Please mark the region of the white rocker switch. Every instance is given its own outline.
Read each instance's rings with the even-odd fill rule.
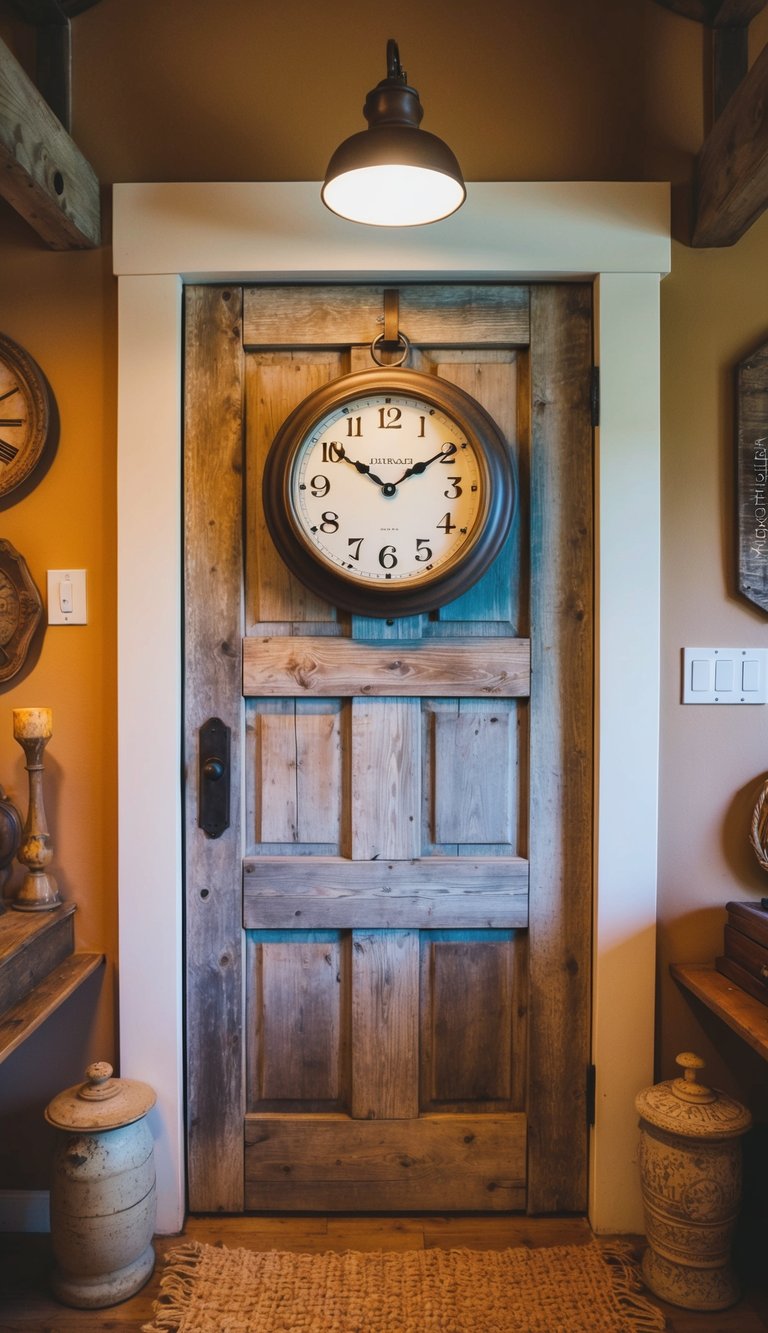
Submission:
[[[86,577],[86,570],[49,570],[47,579],[48,601],[48,625],[87,624]]]

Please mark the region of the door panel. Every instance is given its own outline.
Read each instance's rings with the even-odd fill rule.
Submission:
[[[445,1209],[582,1208],[586,1181],[585,1067],[587,1062],[591,793],[591,432],[589,427],[590,305],[588,289],[465,285],[402,287],[400,323],[415,345],[411,364],[459,383],[483,403],[500,425],[517,460],[522,495],[520,518],[504,550],[474,589],[434,614],[383,620],[344,614],[304,590],[276,557],[261,515],[260,478],[270,441],[287,414],[312,388],[368,364],[382,304],[381,287],[251,289],[244,293],[245,350],[236,351],[240,294],[217,287],[188,292],[187,493],[187,637],[192,671],[186,747],[192,766],[201,712],[231,719],[236,766],[240,761],[240,710],[244,710],[244,827],[201,849],[192,796],[188,816],[190,1207],[195,1208]],[[230,628],[242,624],[243,700],[230,692],[241,649]],[[228,407],[223,471],[214,407],[222,399]],[[235,404],[245,425],[243,461],[237,464]],[[218,503],[233,504],[238,466],[246,478],[232,512],[219,516]],[[225,622],[210,600],[226,577]],[[227,1072],[227,1106],[217,1115],[218,1076]],[[240,1009],[239,958],[245,952],[245,1012]],[[242,875],[242,929],[233,919]],[[239,518],[246,538],[241,552],[234,530]],[[528,349],[529,309],[538,338]]]

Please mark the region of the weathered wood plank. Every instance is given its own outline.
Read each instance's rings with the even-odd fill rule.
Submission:
[[[261,710],[256,717],[256,749],[257,761],[256,784],[257,801],[255,826],[256,840],[262,842],[293,843],[298,841],[298,809],[296,775],[297,770],[295,704],[292,699],[270,700],[272,707],[269,712]]]
[[[74,903],[66,903],[50,912],[32,913],[8,911],[0,917],[0,1014],[15,1004],[74,949]]]
[[[248,929],[321,928],[434,928],[440,926],[459,928],[524,928],[528,922],[528,863],[520,858],[435,858],[397,861],[355,861],[332,857],[275,857],[257,856],[244,859],[244,924]]]
[[[315,1109],[318,1103],[340,1105],[344,1089],[343,1051],[345,946],[341,939],[257,941],[248,952],[253,956],[249,990],[253,1011],[249,1019],[248,1108],[253,1111],[259,1103],[280,1101],[292,1103],[296,1111],[302,1102]]]
[[[463,389],[482,403],[502,431],[512,457],[515,461],[519,451],[517,426],[518,358],[515,353],[495,353],[493,362],[488,354],[481,360],[477,354],[455,352],[449,355],[435,353],[436,373]],[[501,622],[508,626],[519,625],[521,617],[521,561],[522,543],[525,532],[520,504],[514,523],[503,549],[479,582],[460,597],[439,610],[440,624],[465,620]],[[509,627],[507,633],[515,633]]]
[[[352,936],[351,1116],[364,1120],[401,1120],[418,1116],[419,1006],[419,940],[417,932],[404,930],[365,932],[357,929]]]
[[[496,638],[441,641],[400,641],[395,645],[341,639],[332,636],[280,637],[246,638],[243,645],[243,688],[246,695],[296,696],[300,695],[394,697],[401,696],[526,697],[530,690],[530,647],[527,639],[502,640]]]
[[[50,248],[58,250],[93,248],[101,244],[100,196],[98,179],[95,172],[4,43],[0,42],[0,193],[43,239]]]
[[[244,304],[244,339],[246,347],[273,346],[320,346],[337,347],[370,342],[383,331],[383,285],[324,287],[320,301],[317,286],[289,286],[246,288]],[[529,338],[528,289],[519,285],[403,285],[398,287],[400,295],[400,328],[412,343],[467,346],[476,343],[483,345],[527,345]]]
[[[583,285],[541,286],[532,291],[531,395],[532,411],[531,478],[531,648],[535,688],[530,701],[530,810],[529,853],[531,865],[529,945],[530,987],[529,1080],[530,1174],[529,1212],[583,1211],[587,1195],[586,1068],[589,1061],[592,854],[593,510],[593,444],[589,398],[592,360],[591,290]]]
[[[735,243],[768,206],[768,45],[762,51],[715,123],[697,156],[694,193],[695,199],[692,245],[698,247],[728,246]]]
[[[508,1211],[524,1206],[526,1119],[522,1114],[502,1115],[433,1115],[401,1121],[359,1121],[342,1115],[286,1116],[248,1115],[245,1125],[246,1207],[253,1210],[361,1211]]]
[[[96,953],[77,953],[71,955],[47,974],[27,996],[0,1016],[0,1064],[14,1051],[63,1003],[79,988],[88,977],[104,964],[104,955]]]
[[[286,352],[278,361],[250,356],[246,361],[246,470],[248,489],[245,580],[246,588],[246,625],[257,621],[336,621],[335,609],[306,589],[290,572],[279,557],[265,524],[261,495],[264,466],[270,446],[282,422],[304,397],[340,373],[339,358],[295,358]]]
[[[424,1069],[423,1102],[433,1108],[450,1103],[465,1103],[512,1102],[513,967],[513,941],[510,937],[491,940],[487,938],[437,939],[427,937],[422,976],[422,1056]],[[462,1005],[456,1006],[456,995],[462,995]]]
[[[186,698],[185,753],[187,954],[187,1060],[189,1205],[193,1210],[242,1211],[242,1115],[244,1110],[241,910],[236,886],[240,877],[240,803],[242,710],[240,645],[243,631],[241,602],[242,538],[242,351],[240,343],[241,298],[238,289],[211,286],[186,288],[185,465],[185,594]],[[231,730],[231,825],[219,839],[209,839],[197,825],[198,730],[213,710]]]
[[[705,1005],[764,1059],[768,1061],[768,1009],[764,1004],[741,989],[710,965],[673,965],[670,969],[673,978]]]
[[[434,841],[438,844],[513,844],[517,811],[513,807],[514,784],[512,740],[514,724],[507,705],[500,701],[478,700],[461,700],[453,713],[439,711],[435,714]]]
[[[349,811],[348,852],[353,860],[409,859],[421,853],[421,742],[422,732],[420,699],[398,698],[353,698],[350,707],[350,750],[349,765],[351,792]]]
[[[764,611],[768,609],[768,341],[738,365],[736,389],[737,419],[737,575],[739,592]]]

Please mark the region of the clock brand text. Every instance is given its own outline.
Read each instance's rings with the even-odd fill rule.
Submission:
[[[402,465],[409,465],[413,463],[413,457],[374,457],[369,461],[373,465],[391,464]]]

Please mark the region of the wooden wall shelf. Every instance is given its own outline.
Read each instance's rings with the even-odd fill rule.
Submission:
[[[714,965],[686,965],[672,964],[670,968],[671,974],[683,987],[701,1001],[759,1054],[764,1059],[768,1060],[768,1008],[717,971]]]
[[[0,1016],[0,1064],[55,1011],[106,960],[102,953],[74,953],[51,971],[37,986],[15,1005]]]

